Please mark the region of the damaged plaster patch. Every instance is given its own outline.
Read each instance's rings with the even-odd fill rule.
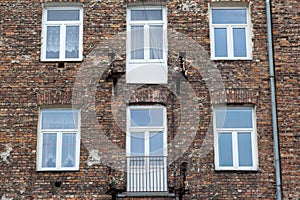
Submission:
[[[201,11],[199,7],[198,7],[196,2],[194,1],[188,1],[190,0],[186,1],[186,2],[181,4],[181,9],[182,11],[191,12],[196,12],[196,13]]]
[[[0,163],[2,162],[6,162],[4,163],[9,164],[9,162],[8,157],[9,157],[12,150],[12,145],[10,144],[0,144]]]
[[[1,200],[13,200],[13,198],[7,198],[5,194],[1,197]]]
[[[99,154],[99,150],[91,150],[89,153],[88,160],[87,162],[88,166],[91,166],[95,164],[100,164],[101,162],[101,158]]]

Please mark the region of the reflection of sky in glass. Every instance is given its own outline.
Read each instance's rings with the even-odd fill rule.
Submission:
[[[158,10],[132,10],[131,13],[131,19],[132,21],[145,20],[162,20],[162,10],[160,9]]]
[[[43,110],[42,113],[42,129],[74,129],[78,128],[78,111],[74,110]]]
[[[150,156],[163,156],[163,132],[150,132],[149,138],[150,142],[149,144],[150,148]]]
[[[161,109],[132,109],[130,110],[131,120],[131,125],[132,127],[139,126],[162,126],[163,124],[163,110]]]
[[[233,166],[233,162],[232,145],[232,134],[229,132],[223,132],[221,133],[220,133],[218,138],[219,150],[219,165],[222,166]]]
[[[227,47],[227,29],[225,28],[216,28],[214,29],[215,47],[215,56],[220,57],[226,57],[228,56]]]
[[[145,152],[145,140],[144,133],[142,132],[135,132],[131,133],[131,140],[130,151],[132,156],[144,156]]]
[[[216,127],[219,128],[252,128],[252,110],[251,108],[247,108],[235,109],[228,108],[226,109],[216,109]]]
[[[247,56],[246,51],[246,37],[245,28],[234,28],[233,31],[233,38],[234,52],[234,56],[237,57],[245,57]]]
[[[78,21],[80,18],[80,11],[78,10],[48,10],[47,13],[47,21]]]
[[[245,24],[247,23],[246,10],[247,9],[213,9],[212,12],[212,23],[215,24]]]
[[[252,158],[252,147],[251,134],[250,132],[246,132],[244,133],[238,133],[238,144],[239,162],[239,166],[251,166],[253,165]]]

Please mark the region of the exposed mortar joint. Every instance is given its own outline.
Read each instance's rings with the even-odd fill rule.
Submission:
[[[0,155],[0,162],[6,162],[4,163],[9,164],[9,162],[8,157],[9,157],[12,150],[12,148],[11,144],[3,144],[0,146],[4,146],[4,148],[0,148],[0,149],[4,149],[5,150],[1,152]],[[3,199],[3,196],[2,197]]]

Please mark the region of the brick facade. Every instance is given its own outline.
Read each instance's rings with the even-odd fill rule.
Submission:
[[[129,85],[125,83],[125,74],[126,8],[128,4],[139,3],[150,3],[146,1],[128,1],[70,0],[58,2],[80,2],[84,4],[83,62],[40,62],[43,3],[56,1],[10,0],[0,0],[0,86],[0,198],[5,199],[111,199],[114,192],[120,193],[126,190],[125,156],[126,138],[126,106],[131,105],[163,105],[167,108],[168,151],[169,159],[174,161],[168,167],[168,188],[178,196],[182,190],[188,189],[183,199],[276,199],[276,193],[271,110],[265,5],[264,1],[250,1],[252,36],[252,49],[253,59],[237,61],[210,61],[209,12],[209,1],[204,0],[188,1],[166,1],[168,21],[168,41],[175,41],[169,45],[168,66],[168,85]],[[300,182],[299,169],[300,163],[299,136],[300,128],[298,120],[300,116],[299,72],[300,42],[299,4],[296,0],[284,1],[274,0],[272,4],[276,78],[283,193],[284,199],[300,199]],[[216,171],[214,162],[212,106],[219,104],[255,105],[258,148],[258,171]],[[80,170],[71,172],[36,172],[37,140],[39,109],[46,107],[67,106],[72,104],[82,108],[80,163]],[[183,183],[181,168],[183,163],[188,164],[185,176],[188,186]],[[183,136],[187,141],[180,141],[179,136]],[[171,196],[159,199],[175,199]],[[185,52],[185,56],[181,57],[180,52]],[[192,52],[195,48],[202,52]],[[187,148],[185,143],[191,143]]]

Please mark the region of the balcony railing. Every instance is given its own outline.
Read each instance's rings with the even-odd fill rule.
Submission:
[[[131,156],[127,158],[127,192],[163,192],[167,191],[167,156]]]

